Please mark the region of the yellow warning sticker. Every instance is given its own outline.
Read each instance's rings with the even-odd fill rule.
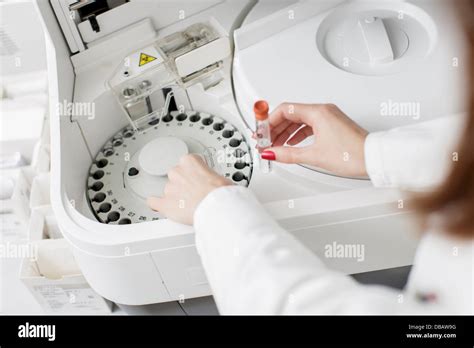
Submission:
[[[149,63],[157,59],[157,58],[147,54],[141,52],[139,62],[139,67],[140,67]]]

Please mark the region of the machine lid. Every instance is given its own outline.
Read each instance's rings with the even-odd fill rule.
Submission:
[[[242,27],[235,35],[237,49],[235,54],[233,74],[238,104],[248,125],[253,126],[254,121],[252,106],[256,99],[268,100],[271,109],[283,102],[308,103],[334,103],[364,128],[370,131],[379,131],[464,111],[463,70],[458,61],[464,54],[464,42],[453,12],[448,10],[449,3],[441,1],[350,1],[301,21],[294,20],[294,24],[247,46],[239,44],[241,32],[249,29]],[[268,32],[273,24],[270,18],[261,18],[261,22]],[[292,7],[297,18],[299,7],[311,5],[306,3]],[[253,22],[252,27],[256,35],[263,29]]]

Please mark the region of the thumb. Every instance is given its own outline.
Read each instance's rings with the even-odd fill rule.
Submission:
[[[293,164],[306,162],[308,148],[306,147],[277,146],[279,147],[273,147],[265,149],[265,150],[261,155],[262,159],[274,160],[278,162],[285,163]]]
[[[164,205],[164,200],[163,198],[155,197],[149,197],[147,200],[147,205],[152,209],[155,211],[161,211]]]

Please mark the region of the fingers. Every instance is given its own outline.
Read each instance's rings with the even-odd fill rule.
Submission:
[[[167,174],[168,178],[170,182],[180,182],[182,181],[183,171],[181,167],[179,166],[175,166],[177,167],[173,167]]]
[[[149,197],[147,200],[147,204],[152,210],[160,212],[164,207],[165,201],[163,198],[155,197]]]
[[[287,120],[296,123],[310,125],[314,122],[314,111],[317,105],[306,104],[288,103],[281,104],[270,114],[269,119],[270,125],[274,128],[278,127],[281,123]]]
[[[305,126],[298,130],[288,141],[288,145],[296,145],[298,144],[307,138],[313,135],[313,130],[311,127]]]
[[[166,198],[178,196],[181,188],[182,187],[182,183],[180,182],[173,182],[169,181],[165,186],[163,192],[164,197],[162,198]]]
[[[205,162],[201,156],[193,154],[184,156],[180,159],[179,164],[168,172],[168,181],[165,186],[161,197],[152,197],[148,198],[147,203],[150,208],[158,212],[167,218],[185,224],[192,224],[192,216],[196,207],[203,198],[213,189],[217,187],[227,185],[227,182],[223,182],[224,178],[220,176],[207,166]]]
[[[190,154],[183,156],[180,160],[179,166],[182,170],[183,176],[192,176],[196,174],[196,172],[207,172],[212,171],[207,164],[203,158],[203,157],[197,154]]]
[[[203,159],[200,155],[196,154],[188,154],[183,156],[182,156],[180,160],[180,164],[185,166],[186,165],[206,165],[205,161]]]
[[[302,125],[300,124],[293,123],[283,130],[275,137],[273,142],[273,146],[279,146],[284,145],[294,132],[298,130]]]
[[[147,201],[148,206],[153,210],[158,212],[167,218],[173,217],[178,209],[182,209],[181,204],[184,204],[182,199],[171,198],[166,195],[165,194],[165,198],[151,197],[148,198]]]
[[[286,128],[295,123],[288,120],[283,120],[282,122],[275,126],[272,126],[271,129],[271,138],[274,142],[279,135],[286,129]]]
[[[307,147],[300,148],[284,146],[279,146],[275,147],[269,148],[262,153],[262,158],[264,158],[265,153],[274,153],[273,159],[278,162],[292,164],[302,163],[307,162],[308,151],[311,148]]]

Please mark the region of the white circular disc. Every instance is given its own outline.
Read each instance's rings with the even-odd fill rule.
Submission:
[[[155,139],[146,144],[140,151],[139,160],[140,165],[147,174],[158,176],[165,176],[169,170],[178,164],[181,157],[189,153],[186,143],[182,140],[174,137],[164,137]]]

